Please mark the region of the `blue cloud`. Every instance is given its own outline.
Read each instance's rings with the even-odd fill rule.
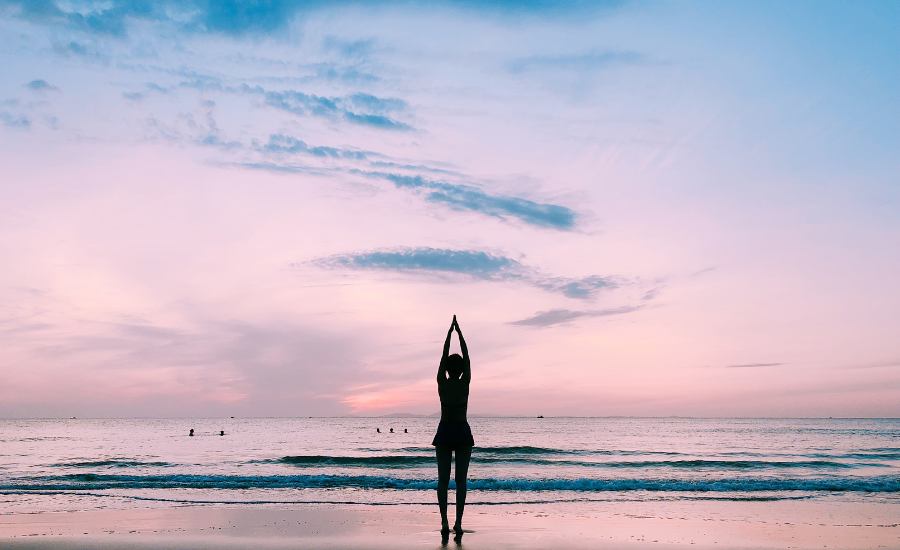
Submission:
[[[207,2],[201,2],[207,11],[201,11],[195,23],[198,29],[210,32],[237,35],[253,33],[269,33],[279,30],[289,23],[298,10],[305,6],[315,5],[317,2],[290,0],[214,0]]]
[[[553,0],[447,0],[445,4],[483,12],[493,12],[505,14],[535,15],[544,17],[551,16],[581,15],[588,13],[614,9],[626,4],[624,0],[571,0],[564,2]]]
[[[410,126],[404,123],[395,120],[383,115],[373,114],[360,114],[348,111],[344,113],[344,118],[349,121],[359,124],[383,129],[394,130],[411,130]]]
[[[280,154],[304,154],[322,158],[327,158],[357,160],[366,160],[372,156],[380,156],[376,153],[359,150],[337,148],[326,146],[311,146],[302,140],[283,134],[271,134],[266,144],[257,146],[257,149],[265,153]]]
[[[56,53],[63,55],[73,55],[87,57],[98,57],[97,54],[86,45],[82,43],[74,41],[70,41],[65,43],[55,43],[53,48]]]
[[[257,86],[243,85],[236,89],[222,88],[226,91],[235,91],[262,95],[266,104],[272,107],[303,116],[311,115],[334,119],[343,119],[356,124],[390,130],[411,130],[409,125],[389,117],[382,113],[406,109],[406,103],[397,98],[382,98],[366,94],[358,93],[347,96],[321,96],[294,90],[273,91]]]
[[[238,86],[228,86],[218,77],[188,72],[183,73],[188,79],[179,83],[176,87],[239,94],[261,96],[266,105],[301,116],[316,116],[336,120],[345,120],[355,124],[389,130],[411,130],[410,126],[383,113],[406,110],[407,106],[405,101],[395,98],[384,98],[362,93],[357,93],[344,96],[323,96],[307,93],[297,90],[271,90],[258,85],[242,84]],[[165,94],[173,89],[150,83],[147,88]]]
[[[354,93],[346,98],[346,101],[353,107],[357,109],[374,113],[386,113],[406,110],[408,106],[406,102],[397,98],[383,98],[369,94],[363,93]]]
[[[613,277],[590,276],[579,279],[551,278],[544,279],[538,282],[538,286],[554,292],[560,292],[568,297],[580,299],[590,297],[598,290],[615,288],[620,285]]]
[[[356,254],[334,256],[318,261],[321,266],[341,268],[423,272],[442,272],[464,274],[481,279],[492,279],[517,270],[521,267],[518,262],[507,257],[494,255],[483,251],[438,249],[434,248],[417,248],[388,251],[373,251]]]
[[[356,168],[334,167],[329,171],[355,174],[391,182],[397,187],[423,196],[426,201],[445,205],[457,210],[473,212],[502,219],[512,218],[537,227],[564,230],[572,230],[576,222],[576,213],[565,206],[537,202],[517,197],[501,195],[491,195],[476,187],[431,180],[415,175],[368,171]],[[267,155],[300,154],[324,158],[361,161],[374,165],[389,165],[412,170],[451,173],[445,170],[435,169],[421,165],[405,165],[389,162],[372,160],[381,154],[367,151],[320,146],[311,146],[302,140],[281,134],[273,134],[267,143],[253,145],[256,150]],[[549,279],[543,282],[548,290],[558,291],[575,298],[588,296],[598,289],[615,286],[611,280],[587,278],[576,280],[565,280]],[[285,165],[280,162],[238,163],[241,167],[289,173],[298,171],[294,165]],[[322,169],[320,174],[328,170]]]
[[[87,32],[122,36],[126,34],[129,24],[136,21],[148,21],[173,25],[183,31],[240,35],[254,33],[271,33],[285,27],[291,20],[298,10],[317,3],[290,0],[112,0],[108,2],[80,3],[62,2],[51,0],[3,0],[3,5],[12,6],[15,15],[34,22],[60,25],[68,28]]]
[[[398,5],[389,1],[337,0],[109,0],[103,2],[74,2],[55,0],[0,0],[0,5],[11,9],[13,15],[37,23],[50,24],[84,32],[123,36],[133,22],[150,22],[168,25],[184,32],[199,33],[212,33],[238,37],[246,35],[272,35],[282,31],[298,16],[321,9],[348,6]],[[485,13],[550,16],[595,12],[617,7],[622,4],[621,0],[558,2],[545,0],[505,1],[470,0],[446,0],[436,4]],[[365,49],[364,43],[348,43],[342,47],[347,52]]]
[[[35,79],[25,84],[25,87],[33,91],[49,91],[56,90],[59,89],[50,84],[46,80],[40,79]]]
[[[317,63],[309,65],[309,68],[313,70],[316,78],[323,80],[340,81],[349,84],[370,84],[381,80],[378,76],[355,67],[350,67],[332,63]]]
[[[539,312],[531,317],[509,323],[513,325],[523,326],[544,327],[567,323],[580,318],[589,317],[601,317],[621,315],[634,312],[640,310],[642,306],[620,306],[622,307],[594,310],[579,310],[557,309]]]
[[[216,129],[212,129],[208,133],[197,139],[197,143],[201,145],[218,148],[226,150],[232,150],[241,148],[244,146],[240,142],[234,141],[224,140]]]
[[[330,175],[328,171],[323,170],[313,167],[306,166],[267,162],[240,162],[238,163],[223,163],[224,166],[234,166],[246,169],[256,170],[286,174],[297,174],[299,173],[320,176]]]
[[[593,276],[583,279],[568,279],[561,277],[549,277],[509,257],[477,250],[461,250],[422,247],[388,250],[378,250],[339,255],[313,260],[311,264],[328,269],[370,270],[412,273],[425,276],[434,275],[460,275],[479,280],[522,283],[544,290],[561,294],[570,298],[584,300],[592,297],[598,290],[613,288],[610,284],[587,285],[582,292],[572,293],[566,291],[566,283],[584,284],[583,281],[609,281],[606,277]]]
[[[31,125],[31,121],[28,117],[24,115],[11,113],[6,111],[0,111],[0,123],[7,127],[14,128],[29,128]]]
[[[324,39],[322,44],[324,50],[337,52],[342,56],[346,58],[358,59],[367,57],[372,53],[375,43],[374,39],[356,40],[344,40],[338,37],[333,36],[329,36]]]
[[[445,168],[439,168],[423,164],[413,164],[384,160],[376,160],[369,163],[371,166],[380,168],[406,170],[417,172],[424,172],[444,176],[448,176],[461,177],[462,175],[457,171]]]
[[[554,204],[540,203],[518,197],[489,194],[474,186],[451,183],[426,179],[422,177],[391,173],[370,172],[363,175],[384,179],[392,182],[396,187],[424,191],[426,200],[447,205],[456,209],[473,211],[492,216],[503,218],[514,218],[531,225],[566,230],[572,229],[575,225],[576,215],[574,211],[566,207]]]

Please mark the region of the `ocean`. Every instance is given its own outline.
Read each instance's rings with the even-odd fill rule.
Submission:
[[[437,418],[352,418],[142,419],[54,419],[0,420],[0,514],[192,505],[332,503],[371,505],[434,505],[436,470],[432,441]],[[469,474],[468,505],[599,501],[834,499],[900,503],[900,419],[705,419],[683,418],[486,418],[470,418],[476,442]]]

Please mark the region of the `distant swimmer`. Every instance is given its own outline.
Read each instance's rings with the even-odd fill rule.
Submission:
[[[224,430],[221,430],[219,435],[222,436],[226,435],[225,434]]]
[[[193,437],[194,435],[194,429],[190,429],[189,434],[190,437]]]
[[[408,433],[408,431],[405,427],[404,429],[404,433]]]
[[[379,433],[381,433],[380,428],[376,428],[376,432]]]
[[[394,429],[392,428],[390,428],[390,433],[394,433]]]

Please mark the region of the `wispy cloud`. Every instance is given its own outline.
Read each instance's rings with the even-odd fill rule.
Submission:
[[[299,138],[285,134],[271,134],[266,142],[254,141],[248,148],[265,156],[264,160],[253,160],[228,164],[246,168],[284,173],[317,171],[320,175],[327,172],[348,173],[389,182],[399,189],[420,195],[428,202],[439,204],[461,211],[469,211],[500,219],[514,219],[536,227],[569,230],[575,228],[577,216],[573,210],[561,205],[539,202],[515,196],[490,194],[477,186],[427,178],[413,172],[426,172],[432,175],[445,175],[460,178],[466,177],[449,170],[434,168],[424,164],[408,164],[395,162],[384,155],[374,151],[341,147],[313,145]],[[388,167],[414,173],[386,172],[361,169],[349,164],[315,168],[285,161],[285,156],[300,155],[326,160],[346,161],[350,163],[362,163],[372,167]],[[588,279],[578,281],[546,280],[547,290],[558,290],[574,297],[604,285],[605,281]],[[209,143],[198,141],[201,145],[218,145],[219,142]],[[221,139],[217,132],[210,132],[217,138]],[[234,142],[228,142],[229,147],[235,147]]]
[[[318,263],[323,266],[356,269],[371,269],[401,271],[443,272],[464,273],[477,278],[490,279],[500,277],[505,273],[518,272],[521,266],[516,260],[482,251],[437,249],[433,248],[418,248],[389,251],[373,251],[347,255],[340,255],[324,259]]]
[[[223,163],[222,166],[232,166],[252,170],[257,170],[285,174],[305,174],[319,176],[329,176],[333,171],[315,167],[296,164],[278,163],[263,161],[246,161],[248,162]]]
[[[238,37],[249,35],[275,35],[283,31],[299,16],[325,8],[360,5],[396,5],[385,0],[368,2],[356,0],[267,0],[263,1],[205,0],[110,0],[102,2],[75,2],[55,0],[3,0],[0,5],[13,15],[33,22],[60,26],[71,30],[120,36],[125,36],[133,23],[157,23],[186,33],[217,34]],[[563,16],[574,13],[595,12],[617,7],[622,4],[622,0],[559,2],[531,1],[520,2],[476,0],[445,0],[435,4],[484,13],[551,16]],[[351,51],[363,43],[348,42],[344,48]]]
[[[771,362],[769,363],[746,363],[726,365],[722,368],[755,368],[774,367],[784,365],[784,363],[776,362]]]
[[[539,327],[545,327],[567,323],[580,318],[589,317],[601,317],[621,315],[634,312],[640,310],[643,306],[638,305],[636,306],[625,306],[614,308],[591,310],[580,310],[558,309],[543,311],[537,313],[531,317],[508,323],[513,325]]]
[[[406,102],[398,98],[380,97],[364,93],[356,93],[339,96],[326,96],[308,93],[296,89],[273,90],[257,84],[229,85],[218,77],[198,74],[180,82],[177,86],[169,87],[157,85],[149,90],[166,93],[178,88],[192,88],[208,92],[212,91],[261,97],[265,105],[300,116],[314,116],[336,121],[342,120],[353,124],[387,130],[412,130],[411,126],[395,118],[397,114],[404,112],[409,108]]]
[[[518,197],[503,195],[492,195],[475,186],[428,179],[415,175],[379,172],[358,172],[363,175],[392,182],[396,187],[424,193],[425,199],[430,202],[440,203],[455,209],[472,211],[499,218],[513,218],[531,225],[566,230],[574,228],[576,221],[576,213],[568,207],[547,203],[541,203]]]
[[[611,278],[598,276],[590,276],[578,279],[572,279],[557,277],[548,278],[536,281],[536,285],[546,290],[554,292],[559,292],[568,297],[578,299],[591,297],[596,291],[606,288],[615,288],[619,284]]]
[[[300,9],[317,4],[316,2],[300,2],[288,0],[272,0],[260,2],[249,2],[189,0],[161,0],[155,1],[113,0],[106,2],[65,2],[50,0],[7,0],[3,3],[17,16],[34,22],[62,26],[72,30],[120,36],[124,36],[132,22],[152,22],[170,25],[184,32],[215,33],[237,36],[254,33],[270,33],[283,29]]]
[[[7,127],[14,128],[29,128],[31,125],[31,119],[24,115],[5,111],[0,111],[0,123]]]
[[[375,39],[362,39],[348,40],[333,36],[327,36],[322,43],[323,49],[327,51],[332,51],[337,53],[346,58],[356,59],[368,57],[372,52],[375,46]]]
[[[404,101],[394,98],[381,98],[367,94],[358,93],[345,96],[333,96],[329,97],[310,94],[295,90],[271,91],[258,86],[245,86],[240,87],[245,92],[261,94],[267,105],[298,115],[312,115],[337,119],[342,119],[355,124],[390,130],[411,130],[410,126],[385,114],[403,110],[407,107]]]
[[[594,275],[583,278],[570,278],[546,275],[535,269],[526,266],[514,259],[503,255],[477,250],[460,250],[423,247],[369,251],[331,256],[314,260],[310,263],[321,268],[343,270],[370,270],[406,273],[423,276],[459,276],[469,280],[475,280],[522,283],[551,292],[558,293],[570,298],[582,300],[592,298],[599,290],[616,288],[619,284],[615,278]]]
[[[57,87],[52,85],[45,80],[41,79],[35,79],[25,84],[25,87],[30,90],[35,92],[54,91],[59,89]]]
[[[283,134],[271,134],[266,144],[255,144],[256,150],[270,154],[300,154],[323,158],[358,160],[367,160],[373,156],[377,157],[382,155],[369,151],[339,148],[327,146],[313,146],[298,138]]]

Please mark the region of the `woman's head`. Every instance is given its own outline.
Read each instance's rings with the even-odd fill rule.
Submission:
[[[464,363],[463,358],[458,354],[454,353],[454,354],[449,355],[445,361],[445,366],[450,379],[458,379],[462,376]]]

